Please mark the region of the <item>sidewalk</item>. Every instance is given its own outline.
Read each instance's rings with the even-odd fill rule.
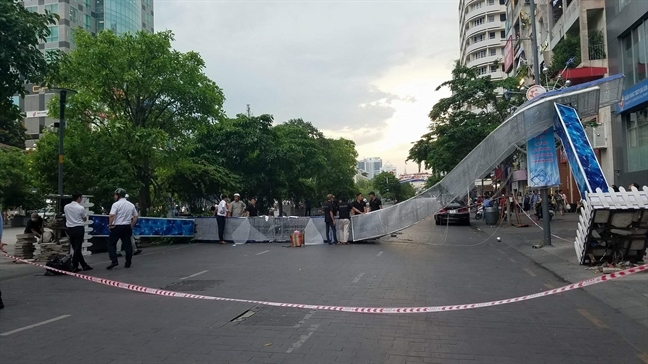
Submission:
[[[551,225],[551,233],[561,238],[552,236],[552,246],[534,249],[533,245],[542,243],[544,232],[527,217],[521,214],[521,223],[530,225],[526,227],[513,227],[509,221],[503,222],[500,227],[487,225],[481,220],[472,221],[474,227],[495,238],[499,236],[502,243],[530,258],[538,265],[553,273],[567,282],[572,283],[601,275],[583,265],[578,264],[573,242],[575,238],[579,215],[572,213],[554,216]],[[640,273],[612,282],[585,288],[592,295],[620,312],[648,328],[648,274]],[[542,220],[536,222],[542,226]],[[517,222],[514,216],[513,223]]]

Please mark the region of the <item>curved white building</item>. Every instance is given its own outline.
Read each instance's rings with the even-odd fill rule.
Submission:
[[[477,69],[480,75],[489,75],[494,79],[502,79],[507,76],[503,71],[503,56],[506,39],[506,0],[460,0],[459,7],[460,33],[460,60],[463,65]]]

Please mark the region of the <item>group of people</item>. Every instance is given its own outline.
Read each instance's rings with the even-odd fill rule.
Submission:
[[[355,200],[350,203],[345,196],[337,200],[333,194],[327,195],[327,199],[321,208],[324,215],[326,227],[326,238],[325,242],[331,245],[335,244],[340,245],[348,244],[350,225],[350,220],[352,215],[362,214],[382,209],[382,201],[377,197],[373,191],[369,193],[369,201],[367,202],[363,197],[362,193],[358,193]],[[337,223],[335,218],[336,214],[338,217]]]
[[[350,221],[351,215],[361,214],[382,209],[382,203],[374,192],[369,192],[369,202],[363,197],[362,193],[358,193],[355,200],[349,203],[346,197],[336,199],[334,195],[329,194],[321,210],[324,216],[326,225],[326,242],[330,244],[348,244]],[[228,217],[238,217],[242,218],[259,216],[259,212],[257,207],[255,198],[250,199],[248,204],[240,200],[240,194],[234,193],[232,202],[227,195],[223,194],[219,203],[211,208],[212,214],[217,219],[219,244],[227,244],[224,238],[224,234],[226,223]],[[308,207],[306,211],[310,212],[310,203],[308,203]],[[338,216],[338,221],[336,226],[336,216]],[[310,216],[309,212],[306,216]]]

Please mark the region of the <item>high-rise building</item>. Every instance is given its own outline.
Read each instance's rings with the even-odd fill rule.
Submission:
[[[50,36],[38,46],[44,52],[59,50],[66,52],[74,49],[74,43],[73,30],[79,28],[83,29],[93,34],[105,29],[110,29],[119,34],[142,31],[154,32],[154,0],[23,0],[22,5],[29,11],[41,13],[48,11],[57,14],[60,18],[57,24],[50,26]],[[42,90],[37,86],[29,84],[25,86],[29,94],[23,99],[14,95],[14,104],[18,105],[26,115],[24,123],[27,130],[28,139],[26,143],[26,148],[32,148],[43,132],[44,128],[55,122],[56,119],[44,116],[47,104],[54,94]]]
[[[614,149],[614,180],[608,178],[608,182],[627,188],[630,183],[636,182],[642,186],[647,184],[648,180],[648,22],[648,0],[605,0],[605,13],[607,24],[608,55],[610,74],[616,74],[621,73],[625,75],[625,81],[622,100],[612,111],[609,126],[611,130],[611,142],[607,149]]]
[[[494,80],[504,79],[505,75],[501,65],[504,53],[506,14],[506,0],[460,0],[459,4],[460,34],[460,61],[463,65],[476,69],[479,74],[483,76],[489,75]]]
[[[389,162],[386,162],[382,168],[382,171],[385,172],[391,173],[395,175],[397,174],[397,168]]]
[[[383,166],[382,159],[378,157],[374,157],[372,158],[366,158],[362,160],[357,161],[357,169],[366,173],[368,179],[373,179],[377,175],[381,173]]]

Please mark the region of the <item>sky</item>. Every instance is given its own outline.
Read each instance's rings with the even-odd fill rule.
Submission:
[[[435,91],[436,87],[449,78],[453,63],[459,56],[458,0],[400,1],[325,1],[155,0],[155,31],[170,29],[175,33],[174,49],[185,52],[192,50],[200,53],[206,64],[205,73],[222,88],[226,97],[225,110],[230,117],[245,112],[249,103],[253,115],[272,114],[278,123],[299,117],[310,122],[331,138],[343,137],[355,141],[359,157],[379,157],[397,167],[398,173],[417,171],[417,166],[411,162],[405,164],[409,148],[427,129],[430,122],[427,115],[437,100],[450,94],[447,90]]]

